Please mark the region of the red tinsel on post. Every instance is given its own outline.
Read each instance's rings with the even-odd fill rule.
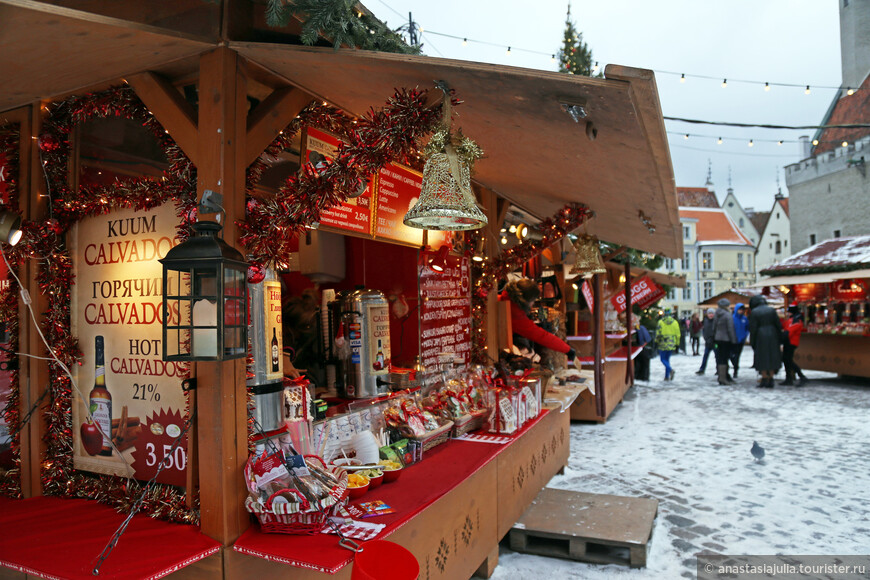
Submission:
[[[519,244],[502,252],[497,256],[483,263],[472,262],[472,326],[474,330],[472,337],[472,361],[483,364],[488,362],[486,347],[487,338],[485,327],[486,304],[489,293],[495,286],[497,281],[506,277],[508,273],[518,268],[525,262],[538,255],[545,249],[561,239],[570,232],[578,228],[594,214],[589,208],[581,204],[567,204],[556,215],[541,222],[538,227],[542,232],[542,238],[538,240],[527,239]],[[477,230],[466,232],[467,240],[467,247],[478,247],[481,232]]]
[[[25,258],[40,259],[40,268],[36,280],[42,293],[49,297],[49,307],[44,316],[43,331],[56,356],[68,367],[75,365],[81,356],[76,339],[70,332],[70,294],[72,282],[72,263],[65,244],[65,235],[71,225],[84,217],[98,215],[120,208],[146,210],[170,201],[175,202],[180,219],[179,236],[186,238],[189,223],[195,218],[195,167],[129,87],[117,87],[105,91],[67,99],[50,105],[38,143],[47,180],[47,193],[51,199],[50,216],[42,222],[23,222],[23,239],[12,253],[18,263]],[[119,180],[108,186],[86,186],[73,190],[69,185],[70,134],[75,127],[88,120],[111,117],[122,118],[138,122],[152,133],[163,148],[170,166],[161,180],[143,178]],[[140,492],[140,483],[119,477],[88,474],[75,470],[73,465],[72,388],[69,378],[57,363],[50,363],[50,402],[46,411],[46,449],[41,472],[44,493],[51,495],[92,498],[111,505],[120,511],[129,511]],[[157,485],[149,489],[141,511],[160,518],[183,523],[198,523],[198,498],[193,497],[193,507],[188,507],[186,494],[171,486]],[[185,416],[189,417],[191,409],[185,409]]]
[[[20,378],[17,369],[10,372],[10,392],[5,405],[0,410],[6,423],[10,439],[11,468],[0,472],[0,494],[15,498],[21,498],[20,463]],[[0,126],[0,154],[6,161],[5,181],[7,193],[7,200],[2,210],[18,213],[19,197],[18,185],[20,129],[17,123]],[[7,361],[12,362],[17,360],[17,356],[13,354],[19,352],[18,286],[11,272],[6,277],[8,284],[0,294],[0,322],[4,323],[9,336],[8,351],[5,356]],[[11,258],[10,266],[17,271],[21,263]]]

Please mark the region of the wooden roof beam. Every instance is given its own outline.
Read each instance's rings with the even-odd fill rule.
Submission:
[[[290,87],[284,87],[275,90],[248,115],[245,160],[248,165],[254,162],[275,138],[315,97],[301,89]]]
[[[198,129],[196,119],[196,111],[183,97],[179,91],[166,79],[151,72],[146,72],[130,76],[126,80],[135,91],[139,97],[184,152],[192,161],[194,165],[199,166],[198,153]]]

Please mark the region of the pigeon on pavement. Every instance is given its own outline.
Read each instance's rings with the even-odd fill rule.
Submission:
[[[756,442],[758,441],[754,441],[752,446],[751,451],[752,456],[756,459],[756,462],[760,462],[765,455],[765,450]]]

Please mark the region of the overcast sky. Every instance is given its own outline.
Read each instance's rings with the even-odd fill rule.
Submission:
[[[789,125],[819,125],[836,91],[817,87],[835,87],[841,83],[838,0],[623,0],[619,2],[596,0],[572,0],[571,17],[601,67],[608,63],[654,69],[664,116],[723,122]],[[424,55],[549,70],[557,69],[550,56],[560,48],[566,18],[567,0],[536,0],[532,2],[481,0],[368,0],[365,4],[393,29],[407,21],[409,10],[423,30]],[[708,158],[712,163],[712,180],[720,201],[725,197],[730,175],[735,195],[744,206],[769,211],[780,177],[780,188],[787,194],[783,167],[800,159],[798,136],[814,132],[708,126],[666,121],[677,186],[702,187],[706,181]],[[773,83],[790,83],[800,87],[778,87]],[[681,83],[679,72],[687,75],[686,83]],[[741,83],[737,80],[755,81],[761,84]],[[773,85],[765,92],[764,81]],[[713,79],[692,78],[696,74]],[[805,85],[813,87],[807,96]]]

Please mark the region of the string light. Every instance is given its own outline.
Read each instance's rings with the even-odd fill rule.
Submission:
[[[806,95],[812,94],[811,93],[811,89],[809,85],[807,85],[805,91],[804,91]]]
[[[842,147],[848,147],[848,141],[846,141],[844,140],[841,144]]]
[[[723,140],[721,136],[717,138],[717,144],[720,145],[723,143]]]
[[[556,57],[554,53],[552,56],[551,54],[551,61],[554,62],[556,61]]]
[[[851,96],[852,95],[853,95],[855,91],[850,87],[848,87],[847,90],[847,95]]]
[[[596,61],[591,72],[596,73],[599,71],[599,65],[598,61]]]
[[[770,90],[770,86],[768,82],[765,82],[764,86],[764,90],[767,92],[771,91]]]
[[[721,83],[722,88],[726,88],[727,86],[727,79],[723,79],[722,84]]]
[[[462,46],[464,47],[467,46],[468,43],[467,38],[463,38],[462,42]]]
[[[754,145],[754,140],[750,139],[749,144],[748,142],[748,147],[753,147]]]
[[[813,139],[812,144],[814,146],[818,146],[819,144],[819,140],[817,139]]]
[[[511,48],[509,45],[507,48],[506,54],[509,55],[511,54]]]
[[[783,145],[783,140],[779,140],[777,143],[778,147],[779,146]]]
[[[681,75],[680,82],[683,83],[687,82],[686,81],[686,77],[684,73],[682,74]]]
[[[688,133],[684,135],[684,139],[687,140],[688,140],[690,136]]]

